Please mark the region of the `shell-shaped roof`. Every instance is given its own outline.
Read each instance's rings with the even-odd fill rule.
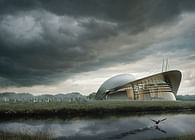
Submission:
[[[100,87],[97,92],[96,96],[96,100],[97,99],[101,98],[102,94],[107,90],[111,90],[111,89],[119,87],[130,82],[134,81],[135,79],[132,75],[128,74],[119,74],[121,75],[117,75],[113,77],[112,77],[104,82]]]

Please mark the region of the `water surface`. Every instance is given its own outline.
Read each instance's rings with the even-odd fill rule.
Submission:
[[[151,115],[137,116],[133,116],[114,118],[99,119],[77,120],[64,121],[58,120],[46,120],[38,121],[26,120],[20,121],[0,122],[0,130],[11,132],[21,132],[33,134],[39,132],[45,132],[51,134],[54,138],[59,139],[64,139],[77,140],[75,139],[84,140],[89,140],[94,139],[92,140],[109,139],[119,139],[123,140],[136,139],[140,140],[147,139],[165,137],[182,135],[191,132],[195,132],[195,114],[168,114],[164,115]],[[161,119],[166,118],[168,119],[164,121],[157,126],[150,119]]]

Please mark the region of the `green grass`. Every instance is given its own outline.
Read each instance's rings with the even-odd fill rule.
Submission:
[[[0,131],[0,140],[52,140],[52,136],[46,133],[40,133],[42,132],[34,134],[22,133],[19,132],[17,133],[10,132]]]
[[[50,140],[55,139],[49,134],[41,132],[39,133],[40,132],[33,134],[23,133],[17,132],[19,133],[10,132],[0,131],[0,140]],[[191,133],[189,134],[184,135],[182,136],[178,136],[165,138],[151,139],[154,140],[194,140],[195,138],[195,133]]]
[[[178,136],[166,138],[152,139],[155,140],[195,140],[195,133],[190,133],[192,134],[187,134],[182,136]]]
[[[173,101],[92,101],[94,102],[75,103],[61,102],[39,103],[32,103],[28,102],[24,103],[0,103],[0,117],[13,116],[17,117],[18,116],[32,116],[30,117],[39,116],[64,116],[62,117],[71,116],[88,116],[95,115],[116,114],[137,113],[145,113],[150,112],[148,113],[161,112],[175,112],[182,111],[188,109],[195,111],[195,102]]]

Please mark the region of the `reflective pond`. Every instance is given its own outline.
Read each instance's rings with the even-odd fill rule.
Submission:
[[[93,139],[93,140],[119,139],[124,140],[135,139],[139,140],[165,137],[182,135],[191,132],[195,132],[195,114],[163,114],[159,115],[150,115],[138,116],[118,117],[120,118],[114,117],[102,119],[74,120],[67,121],[57,120],[48,120],[36,121],[28,120],[18,121],[0,122],[0,130],[8,132],[20,132],[33,134],[39,132],[45,132],[51,134],[54,138],[59,139],[64,139],[77,140],[75,139],[84,140],[89,140]],[[166,119],[157,125],[151,120],[161,120]]]

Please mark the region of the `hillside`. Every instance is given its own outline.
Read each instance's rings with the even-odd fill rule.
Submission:
[[[177,101],[178,100],[187,101],[195,101],[195,95],[180,95],[176,96]]]

